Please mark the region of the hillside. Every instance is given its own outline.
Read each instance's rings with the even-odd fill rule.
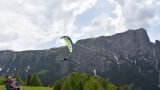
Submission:
[[[141,28],[136,30],[130,30],[126,32],[116,34],[112,36],[103,36],[95,38],[86,39],[77,41],[73,46],[73,53],[70,55],[66,47],[53,48],[46,50],[34,50],[18,52],[10,51],[8,50],[4,51],[0,51],[0,68],[1,70],[0,75],[18,74],[25,79],[29,74],[38,73],[45,83],[46,84],[52,83],[64,76],[68,75],[72,72],[84,72],[89,74],[93,74],[93,70],[96,69],[98,75],[104,78],[117,85],[134,83],[137,86],[143,87],[143,90],[158,90],[158,72],[160,69],[160,41],[157,40],[155,43],[150,42],[150,40],[145,29]],[[64,61],[64,58],[67,58],[67,61]]]

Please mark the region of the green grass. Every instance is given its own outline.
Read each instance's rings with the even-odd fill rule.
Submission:
[[[54,90],[52,88],[44,87],[30,87],[24,86],[20,88],[22,89],[20,90]],[[5,87],[4,86],[0,86],[0,90],[5,90]]]

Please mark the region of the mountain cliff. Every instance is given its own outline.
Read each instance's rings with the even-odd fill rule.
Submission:
[[[133,83],[137,86],[142,87],[143,90],[159,90],[158,85],[159,85],[158,76],[160,69],[160,41],[157,40],[155,43],[150,42],[150,40],[145,29],[141,28],[136,30],[129,30],[123,33],[119,33],[111,36],[101,36],[101,37],[85,39],[77,41],[73,46],[73,53],[70,55],[66,47],[53,48],[45,50],[34,50],[18,52],[10,51],[8,50],[4,51],[0,51],[0,74],[3,75],[14,74],[18,74],[25,78],[30,74],[35,73],[39,74],[45,83],[46,84],[53,82],[63,76],[67,75],[72,72],[84,72],[92,74],[95,69],[99,75],[118,85],[123,84],[129,84]]]

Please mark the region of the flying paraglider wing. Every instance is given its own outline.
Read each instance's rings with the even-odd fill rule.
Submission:
[[[66,36],[64,36],[59,39],[63,39],[65,42],[68,48],[70,53],[72,53],[73,49],[73,43],[70,37]]]

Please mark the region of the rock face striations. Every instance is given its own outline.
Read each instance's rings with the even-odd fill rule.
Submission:
[[[102,36],[97,38],[93,38],[81,40],[77,41],[73,46],[73,53],[70,55],[66,47],[62,47],[45,50],[34,50],[18,52],[8,51],[0,51],[0,74],[3,75],[14,74],[18,74],[25,78],[30,74],[37,73],[43,80],[47,84],[53,82],[63,76],[75,71],[88,73],[93,74],[94,69],[96,70],[97,74],[101,76],[118,85],[121,84],[134,84],[137,86],[142,87],[143,90],[159,90],[158,85],[159,84],[158,77],[158,71],[160,71],[160,41],[157,40],[155,43],[150,42],[150,40],[145,29],[141,28],[136,30],[129,30],[123,33],[119,33],[112,36]]]

